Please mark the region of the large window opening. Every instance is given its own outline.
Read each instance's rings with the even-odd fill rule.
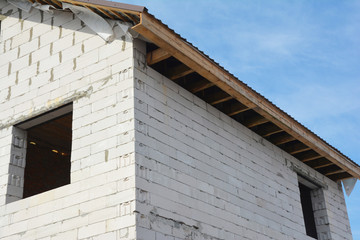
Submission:
[[[311,194],[312,189],[299,182],[300,197],[301,201],[303,215],[306,232],[307,235],[316,239],[317,239],[317,234],[315,222],[314,212],[313,207],[313,203],[312,199]]]
[[[15,167],[17,171],[22,170],[23,172],[19,174],[22,178],[23,183],[21,184],[22,190],[22,199],[63,186],[70,183],[71,154],[72,136],[72,104],[60,108],[52,111],[22,123],[15,126],[15,132],[20,133],[24,139],[19,140],[17,136],[14,136],[13,153],[19,155],[14,158],[22,158],[18,156],[25,156],[24,163],[21,168],[19,164]],[[23,141],[26,144],[18,144]],[[18,163],[19,161],[14,162]]]

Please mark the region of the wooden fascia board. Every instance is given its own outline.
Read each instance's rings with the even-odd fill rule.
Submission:
[[[142,12],[140,18],[140,23],[134,26],[132,29],[168,52],[173,56],[186,65],[194,70],[199,74],[215,84],[234,98],[251,108],[299,140],[313,149],[321,155],[325,157],[355,177],[360,179],[360,168],[350,161],[340,153],[327,144],[314,134],[297,122],[271,103],[227,72],[176,34],[158,20],[146,12]]]

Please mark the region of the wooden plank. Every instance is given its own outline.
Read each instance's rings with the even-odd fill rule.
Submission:
[[[61,10],[62,8],[62,3],[57,0],[51,0],[51,2],[58,6]],[[34,0],[30,0],[32,1]]]
[[[310,149],[310,148],[301,142],[299,141],[293,141],[288,143],[287,143],[280,146],[282,149],[290,154],[294,154],[304,152]]]
[[[169,79],[174,80],[178,79],[194,72],[194,70],[190,69],[190,68],[183,64],[181,64],[177,66],[168,70],[165,74]]]
[[[136,20],[136,18],[131,15],[133,14],[127,13],[124,11],[122,11],[120,10],[121,13],[124,14],[124,15],[135,23],[138,23],[139,22],[137,18]]]
[[[250,128],[263,124],[269,122],[268,119],[264,118],[260,116],[254,116],[256,117],[247,118],[242,124],[247,127]]]
[[[315,169],[318,168],[324,167],[333,164],[333,163],[325,158],[321,157],[323,158],[321,158],[311,161],[306,162],[307,165]]]
[[[280,132],[283,132],[283,130],[275,125],[271,123],[268,123],[261,125],[262,126],[258,129],[254,129],[254,131],[258,134],[263,137],[267,137]]]
[[[303,162],[307,162],[312,161],[319,159],[324,158],[324,156],[322,156],[317,153],[313,151],[307,151],[299,154],[293,155],[297,158]]]
[[[55,0],[44,0],[47,4],[53,6],[54,8],[59,7],[57,8],[62,8],[62,7],[61,3]]]
[[[250,108],[246,106],[239,102],[234,102],[234,103],[227,105],[224,106],[223,111],[223,112],[229,116],[233,116],[240,113],[250,110]]]
[[[324,174],[327,176],[333,175],[336,174],[342,173],[346,172],[342,169],[337,170],[331,171],[327,173]]]
[[[300,160],[305,163],[307,162],[316,160],[321,158],[324,156],[319,155],[317,156],[310,157]]]
[[[145,37],[161,48],[163,48],[173,56],[207,79],[212,82],[245,105],[255,109],[260,114],[299,140],[330,160],[331,161],[350,173],[356,178],[360,178],[360,167],[358,166],[307,129],[253,90],[230,74],[182,39],[175,33],[151,15],[145,12],[141,13],[141,23],[131,28]]]
[[[316,170],[321,173],[327,176],[330,175],[342,172],[343,172],[345,171],[337,166],[338,165],[333,164],[331,165],[320,168],[317,168]]]
[[[110,14],[104,9],[100,8],[96,8],[96,9],[111,19],[113,20],[116,18],[114,16]]]
[[[232,97],[227,94],[227,93],[223,91],[220,91],[215,93],[209,94],[205,94],[205,97],[204,95],[203,100],[212,105],[213,105],[230,100]]]
[[[341,172],[343,173],[338,173],[326,176],[329,178],[333,180],[334,181],[342,180],[344,179],[353,178],[353,176],[346,172]]]
[[[294,137],[286,133],[282,133],[284,134],[278,134],[274,136],[271,136],[268,140],[274,144],[277,145],[279,145],[296,140]]]
[[[150,66],[166,59],[170,58],[171,56],[171,54],[170,54],[163,49],[161,48],[159,48],[155,50],[148,53],[146,58],[147,60],[147,64]]]
[[[123,21],[126,22],[128,22],[128,19],[124,19],[126,18],[124,17],[119,13],[118,12],[113,10],[108,10],[115,15]]]
[[[197,79],[195,76],[195,79],[192,80],[187,82],[184,86],[184,88],[193,93],[196,93],[209,88],[213,86],[215,85],[213,83],[206,80],[207,79],[202,79],[202,77],[198,77],[201,79]]]

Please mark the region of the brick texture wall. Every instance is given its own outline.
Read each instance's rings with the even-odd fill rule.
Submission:
[[[352,239],[341,186],[310,168],[232,119],[145,65],[144,44],[137,42],[135,46],[135,105],[135,113],[137,126],[135,140],[137,211],[137,238],[146,240],[215,239],[312,239],[306,235],[302,214],[297,173],[293,169],[300,169],[302,173],[323,184],[327,187],[313,193],[326,202],[314,201],[316,212],[315,218],[320,228],[320,239]]]
[[[133,212],[135,207],[135,184],[134,143],[133,68],[133,47],[131,38],[122,39],[118,30],[114,29],[119,36],[112,42],[108,44],[93,32],[82,22],[71,13],[55,12],[53,16],[35,9],[28,13],[17,9],[3,0],[0,0],[0,14],[8,16],[1,23],[0,54],[0,240],[19,239],[42,239],[46,240],[65,239],[135,239],[135,216]],[[10,162],[13,125],[61,106],[73,101],[73,131],[71,165],[71,184],[21,200],[15,201],[11,194],[21,186],[21,181],[10,181],[9,168],[14,169],[14,162]],[[13,173],[13,179],[23,179],[20,173]]]
[[[314,198],[318,197],[315,218],[325,231],[321,239],[351,239],[351,233],[341,186],[311,169],[238,123],[145,65],[145,42],[127,36],[124,40],[119,35],[112,43],[106,43],[82,22],[70,13],[56,12],[52,15],[33,9],[29,14],[19,10],[0,0],[0,14],[8,16],[2,21],[0,44],[0,238],[5,240],[16,239],[40,239],[44,240],[67,239],[141,239],[145,240],[214,239],[310,239],[305,233],[298,187],[297,169],[327,187],[318,192],[314,192]],[[16,164],[23,167],[25,159],[11,160],[14,125],[28,119],[61,106],[73,102],[73,124],[71,166],[71,184],[24,199],[15,201],[10,194],[22,186],[22,175],[12,170]]]

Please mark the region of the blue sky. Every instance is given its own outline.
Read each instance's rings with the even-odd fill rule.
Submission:
[[[360,165],[360,137],[359,132],[360,114],[360,1],[319,0],[315,1],[288,1],[230,0],[226,1],[214,0],[199,0],[195,1],[185,0],[128,0],[123,2],[146,6],[149,11],[232,73],[342,152]],[[354,240],[360,240],[360,183],[358,182],[351,196],[346,199]]]

